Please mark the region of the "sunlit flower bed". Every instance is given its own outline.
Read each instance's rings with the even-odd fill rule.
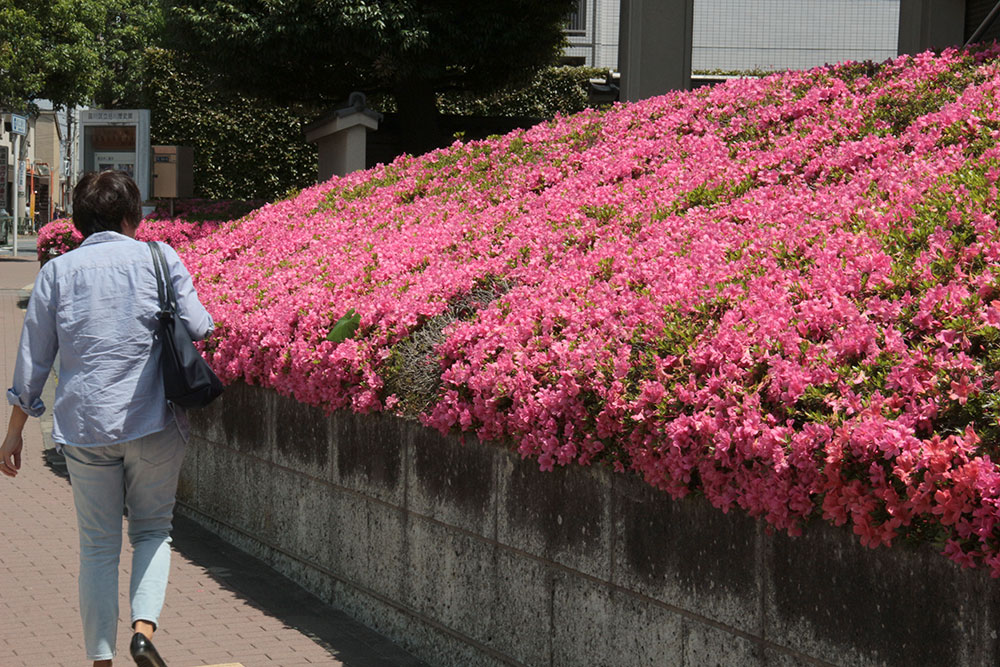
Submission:
[[[326,409],[417,413],[426,425],[510,442],[542,467],[601,462],[631,471],[677,498],[697,491],[724,511],[737,507],[795,535],[811,516],[851,526],[866,546],[887,545],[900,539],[934,542],[963,566],[981,564],[1000,576],[1000,471],[992,458],[1000,442],[1000,238],[996,181],[1000,173],[1000,63],[995,52],[904,57],[880,67],[854,64],[740,81],[566,118],[496,139],[464,144],[331,181],[261,209],[196,241],[183,255],[219,327],[207,351],[220,375],[269,387]]]

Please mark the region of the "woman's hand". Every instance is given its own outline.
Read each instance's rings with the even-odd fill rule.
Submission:
[[[27,420],[27,415],[18,405],[12,406],[12,408],[6,436],[0,449],[0,473],[9,477],[15,477],[21,466],[21,453],[23,445],[22,431]]]
[[[9,477],[15,477],[21,466],[21,455],[23,444],[23,439],[20,431],[8,431],[6,436],[0,449],[0,473]]]

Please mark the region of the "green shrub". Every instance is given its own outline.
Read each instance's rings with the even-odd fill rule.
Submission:
[[[479,95],[467,92],[447,92],[438,95],[438,111],[445,115],[551,118],[559,114],[567,115],[581,111],[591,106],[588,100],[588,81],[592,78],[604,78],[610,73],[605,69],[586,67],[556,66],[546,68],[525,85],[507,88],[488,95]],[[383,112],[391,113],[396,111],[396,105],[391,95],[376,94],[369,97],[369,104]]]
[[[446,114],[485,116],[516,116],[550,118],[558,114],[573,114],[588,108],[588,81],[592,78],[602,78],[608,75],[607,70],[595,68],[562,66],[546,68],[523,87],[511,88],[486,96],[476,96],[469,93],[446,93],[439,96],[439,110]]]
[[[151,144],[156,145],[182,145],[194,148],[195,196],[213,199],[242,200],[279,198],[292,189],[315,183],[317,171],[317,153],[315,145],[305,142],[303,126],[319,115],[315,109],[281,107],[241,95],[223,92],[215,86],[211,75],[194,63],[171,51],[151,47],[145,54],[145,103],[151,111]]]

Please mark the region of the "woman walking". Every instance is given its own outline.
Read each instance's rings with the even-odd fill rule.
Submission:
[[[59,370],[53,409],[53,438],[65,456],[72,486],[80,537],[79,593],[87,656],[96,667],[110,666],[115,655],[118,614],[118,571],[124,509],[128,511],[128,535],[133,548],[130,590],[133,659],[142,667],[165,665],[151,642],[164,600],[170,560],[170,532],[178,478],[188,432],[184,411],[165,400],[159,361],[157,281],[149,246],[133,239],[141,218],[140,194],[135,183],[123,171],[85,174],[73,192],[73,223],[85,238],[80,247],[46,263],[37,276],[25,316],[12,385],[7,394],[12,410],[6,437],[0,447],[0,473],[15,478],[21,465],[22,432],[28,416],[39,416],[46,409],[39,396],[58,352]],[[213,329],[213,321],[197,297],[189,274],[173,249],[161,243],[176,296],[178,313],[193,339],[201,340]]]

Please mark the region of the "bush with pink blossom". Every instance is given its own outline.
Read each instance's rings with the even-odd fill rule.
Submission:
[[[262,205],[264,201],[182,199],[176,200],[172,214],[168,203],[159,202],[153,212],[143,218],[135,236],[140,240],[147,241],[151,240],[162,241],[178,248],[209,233],[222,222],[237,218]],[[69,218],[61,218],[52,221],[38,230],[37,251],[38,259],[43,262],[76,248],[84,240]]]
[[[143,241],[157,240],[165,242],[176,248],[183,246],[211,232],[222,222],[237,218],[262,205],[262,201],[187,199],[175,200],[172,210],[168,202],[159,202],[153,212],[144,218],[136,234],[136,238]]]
[[[905,56],[879,66],[853,63],[738,81],[561,118],[525,131],[448,148],[334,179],[221,226],[181,250],[218,327],[205,352],[218,372],[326,408],[416,414],[429,427],[507,442],[545,469],[572,464],[604,464],[635,473],[676,498],[698,492],[723,511],[738,508],[794,535],[812,518],[850,526],[866,546],[887,545],[902,539],[934,542],[955,562],[1000,570],[1000,363],[1000,49]]]
[[[83,237],[75,227],[71,219],[65,218],[60,218],[51,221],[39,229],[36,241],[37,259],[43,263],[54,257],[65,253],[77,247],[82,243]]]

